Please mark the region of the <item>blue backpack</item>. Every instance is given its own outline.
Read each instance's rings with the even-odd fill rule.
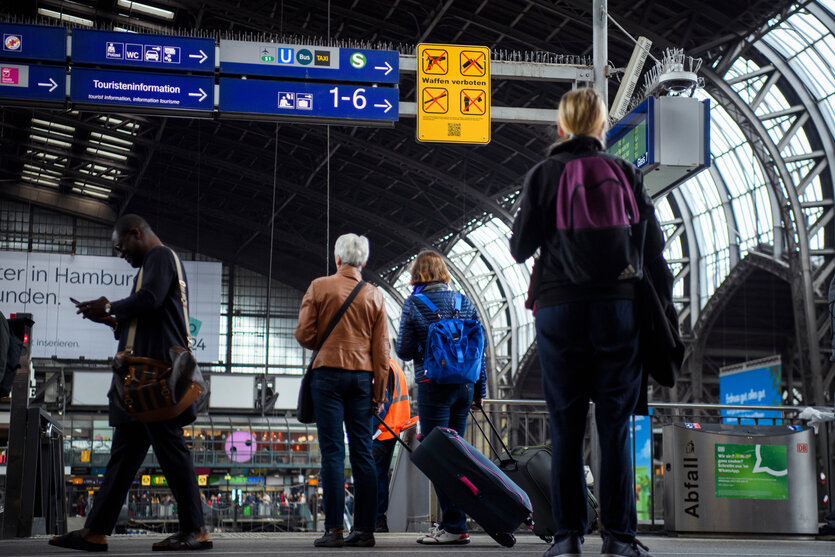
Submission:
[[[480,323],[475,320],[459,319],[463,296],[456,292],[453,316],[449,318],[443,318],[438,307],[425,295],[416,293],[415,297],[438,318],[428,328],[424,362],[428,378],[439,384],[453,384],[476,383],[479,379],[481,374],[484,344],[484,332]]]
[[[614,160],[600,156],[592,156],[572,160],[567,163],[560,177],[556,203],[556,225],[559,244],[558,258],[568,278],[575,284],[624,280],[641,278],[643,265],[643,247],[647,221],[641,220],[636,199],[633,190],[623,171]]]

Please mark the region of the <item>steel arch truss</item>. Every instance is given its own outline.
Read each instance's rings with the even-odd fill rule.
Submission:
[[[766,187],[781,228],[774,238],[773,259],[788,263],[797,335],[801,340],[803,360],[799,366],[807,389],[801,395],[804,404],[823,404],[824,393],[832,386],[833,370],[823,377],[824,361],[822,354],[828,344],[829,312],[825,302],[825,291],[835,269],[832,253],[833,207],[831,168],[835,161],[832,137],[815,101],[787,61],[759,37],[743,56],[754,61],[758,66],[756,70],[725,81],[723,76],[711,70],[704,71],[708,81],[706,88],[740,128],[763,172]],[[691,396],[694,401],[709,399],[713,395],[703,389],[702,368],[703,355],[696,354],[690,359],[689,372],[692,383]],[[775,87],[791,105],[781,110],[768,112],[758,109]],[[694,336],[706,335],[705,325],[709,319],[699,319],[694,328]],[[792,141],[802,131],[808,141]],[[831,31],[835,30],[831,18],[824,21]],[[740,93],[740,84],[744,84],[748,101]],[[731,63],[720,62],[716,67],[731,67]],[[693,350],[701,350],[696,342]]]

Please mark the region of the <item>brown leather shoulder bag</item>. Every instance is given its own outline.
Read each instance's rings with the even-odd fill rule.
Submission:
[[[134,355],[134,347],[137,324],[136,318],[132,321],[124,350],[117,353],[113,361],[113,368],[117,376],[116,391],[125,411],[132,417],[141,422],[156,422],[169,420],[177,417],[190,407],[206,389],[206,385],[191,349],[191,338],[188,323],[188,306],[181,264],[177,254],[171,251],[176,264],[185,331],[188,347],[172,346],[169,350],[171,362]],[[144,269],[140,269],[134,292],[140,291]]]

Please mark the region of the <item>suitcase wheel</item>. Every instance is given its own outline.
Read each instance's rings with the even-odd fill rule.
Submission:
[[[547,543],[550,544],[553,542],[553,537],[551,536],[540,536],[540,540],[541,539]]]
[[[498,533],[494,534],[490,532],[489,534],[496,542],[505,547],[509,548],[514,546],[516,542],[516,539],[514,535],[510,533]]]

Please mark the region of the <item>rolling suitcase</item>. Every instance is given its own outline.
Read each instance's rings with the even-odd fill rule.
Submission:
[[[538,446],[520,447],[510,450],[505,446],[489,417],[484,413],[486,419],[491,428],[502,443],[505,452],[501,455],[490,445],[498,457],[496,464],[502,470],[529,495],[533,510],[533,532],[549,544],[557,530],[556,522],[553,516],[550,491],[551,487],[551,478],[552,450],[550,446]],[[588,524],[587,533],[591,533],[597,526],[597,502],[593,494],[587,489],[586,507]],[[478,428],[482,429],[478,421],[472,420]]]
[[[411,454],[411,460],[431,481],[484,529],[495,541],[506,547],[512,547],[515,543],[514,531],[524,522],[530,525],[532,508],[528,495],[491,461],[451,429],[435,428],[413,452],[397,435],[398,440]]]

